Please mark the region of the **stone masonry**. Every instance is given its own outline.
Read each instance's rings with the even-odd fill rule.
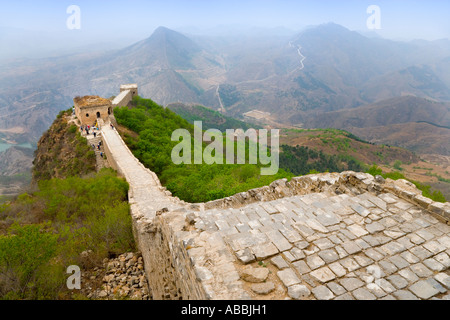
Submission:
[[[96,96],[85,96],[83,97],[77,97],[73,99],[74,105],[74,110],[77,117],[83,125],[88,125],[93,126],[99,119],[107,120],[112,111],[111,101],[107,99]]]
[[[111,103],[112,103],[112,107],[114,108],[118,106],[127,106],[130,101],[132,101],[132,98],[138,94],[138,88],[137,84],[128,84],[124,85],[120,85],[120,91],[119,95],[114,98]]]
[[[106,124],[102,129],[102,137],[108,161],[130,184],[129,198],[136,240],[143,257],[147,276],[154,299],[316,299],[320,300],[341,299],[369,300],[374,299],[450,299],[450,204],[436,203],[422,196],[412,184],[404,180],[392,181],[362,173],[351,172],[318,174],[275,181],[269,186],[244,192],[227,198],[199,204],[190,204],[173,197],[160,183],[156,175],[141,164],[128,149],[116,130]]]

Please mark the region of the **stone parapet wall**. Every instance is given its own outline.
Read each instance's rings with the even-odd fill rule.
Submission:
[[[167,217],[157,216],[150,222],[140,219],[141,215],[138,205],[131,205],[131,214],[133,218],[133,231],[140,251],[144,259],[147,277],[152,294],[154,300],[179,300],[177,299],[202,300],[207,299],[207,296],[200,281],[197,279],[197,275],[189,254],[187,253],[188,247],[185,237],[189,236],[180,231],[182,228],[176,221],[184,222],[184,215],[179,213],[177,214],[173,212]]]
[[[130,101],[131,103],[133,96],[133,94],[131,90],[127,90],[120,92],[120,93],[112,102],[112,106],[114,107],[127,106]]]
[[[433,214],[438,216],[440,219],[450,223],[450,202],[444,203],[435,202],[428,198],[422,196],[422,192],[418,189],[409,181],[402,179],[395,181],[391,179],[386,180],[379,176],[375,177],[369,174],[350,171],[339,173],[325,173],[302,176],[292,178],[290,182],[285,179],[276,180],[269,185],[261,188],[254,189],[221,199],[211,201],[204,204],[204,209],[222,208],[237,208],[252,203],[264,201],[269,201],[291,196],[300,195],[317,192],[330,192],[335,194],[348,193],[359,194],[367,191],[377,193],[390,192],[402,198],[419,206]]]
[[[450,225],[450,203],[448,202],[444,203],[436,202],[428,198],[423,196],[421,191],[416,188],[413,184],[408,181],[404,180],[399,180],[395,181],[388,179],[383,186],[383,191],[389,191],[404,199],[417,205],[423,208],[432,214],[436,217],[444,221]]]
[[[107,162],[110,168],[116,170],[119,176],[124,177],[124,175],[114,158],[113,154],[110,149],[110,145],[106,139],[104,139],[103,134],[101,135],[103,146],[104,151]]]

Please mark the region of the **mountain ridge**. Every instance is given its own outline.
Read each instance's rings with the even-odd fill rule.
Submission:
[[[0,119],[0,126],[6,129],[21,126],[25,131],[22,137],[33,142],[50,124],[52,118],[61,110],[71,105],[74,95],[93,94],[107,97],[115,94],[121,83],[139,83],[140,94],[164,105],[177,102],[199,104],[218,111],[223,101],[226,115],[241,118],[244,113],[255,109],[269,113],[279,123],[290,125],[308,122],[312,118],[320,118],[323,113],[368,105],[404,94],[414,94],[421,97],[441,101],[448,98],[450,79],[445,62],[450,58],[450,47],[445,42],[405,43],[382,39],[365,37],[357,32],[335,24],[325,24],[307,29],[292,37],[268,38],[264,42],[259,38],[243,37],[232,42],[221,42],[220,38],[208,42],[164,27],[157,28],[151,36],[125,48],[102,54],[74,56],[40,60],[1,68],[0,77],[0,111],[6,116]],[[300,52],[306,59],[301,62]],[[438,123],[428,119],[416,119]]]
[[[450,103],[445,103],[433,101],[424,98],[407,95],[408,96],[397,97],[376,102],[372,104],[360,106],[356,108],[333,111],[321,114],[320,118],[310,117],[307,123],[307,127],[320,127],[320,125],[327,127],[344,129],[350,127],[356,127],[360,128],[412,122],[424,121],[443,126],[450,126]]]

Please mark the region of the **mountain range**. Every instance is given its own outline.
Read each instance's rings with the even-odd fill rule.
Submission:
[[[35,142],[48,127],[59,111],[71,107],[73,96],[92,94],[108,97],[117,94],[120,84],[138,83],[140,95],[163,105],[174,103],[200,104],[241,120],[244,114],[253,110],[268,112],[271,119],[283,125],[305,127],[332,127],[350,129],[378,128],[378,134],[383,127],[404,131],[405,124],[423,121],[422,125],[437,126],[448,136],[450,91],[450,40],[399,42],[378,38],[369,38],[336,24],[330,23],[305,29],[293,37],[289,35],[232,36],[210,37],[190,36],[162,27],[156,29],[150,37],[120,50],[89,52],[42,59],[21,59],[0,66],[0,137],[8,141]],[[371,131],[364,138],[384,139]],[[447,155],[450,147],[439,148]]]
[[[450,155],[450,103],[446,103],[412,96],[402,96],[381,101],[376,103],[355,108],[321,113],[319,117],[315,116],[309,116],[306,122],[308,128],[317,128],[315,127],[345,129],[366,140],[373,142],[400,146],[422,154],[434,153],[444,155]]]

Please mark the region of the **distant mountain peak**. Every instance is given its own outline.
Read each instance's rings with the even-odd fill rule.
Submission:
[[[172,30],[164,26],[160,26],[156,28],[154,32],[154,33],[159,32],[161,32],[172,31]]]
[[[366,37],[355,31],[350,30],[343,26],[330,21],[329,23],[322,24],[310,27],[304,30],[295,37],[294,38],[294,42],[301,41],[312,41],[312,39],[319,41],[324,41],[326,42],[332,40],[341,39],[346,41],[352,38],[354,42],[355,41],[366,39]]]
[[[318,29],[321,28],[330,30],[331,29],[343,31],[348,31],[350,30],[341,25],[334,22],[330,22],[322,24],[321,24],[317,26]]]
[[[155,38],[159,38],[164,37],[172,39],[182,39],[186,41],[187,40],[191,42],[192,42],[192,40],[188,38],[188,37],[181,33],[163,26],[161,26],[156,29],[155,29],[153,33],[150,37],[149,39]]]
[[[332,22],[328,22],[330,23],[327,23],[311,26],[304,30],[302,33],[315,32],[319,32],[334,33],[338,32],[341,33],[345,33],[352,32],[352,31],[345,27],[339,24]]]
[[[182,49],[190,53],[201,51],[201,48],[192,40],[188,37],[179,32],[175,31],[163,26],[159,26],[147,40],[153,42],[160,42],[159,45],[169,46],[175,47],[178,49]]]
[[[175,31],[164,26],[159,26],[159,27],[155,29],[151,37],[155,36],[164,35],[171,35],[177,34],[181,35],[181,34]]]

